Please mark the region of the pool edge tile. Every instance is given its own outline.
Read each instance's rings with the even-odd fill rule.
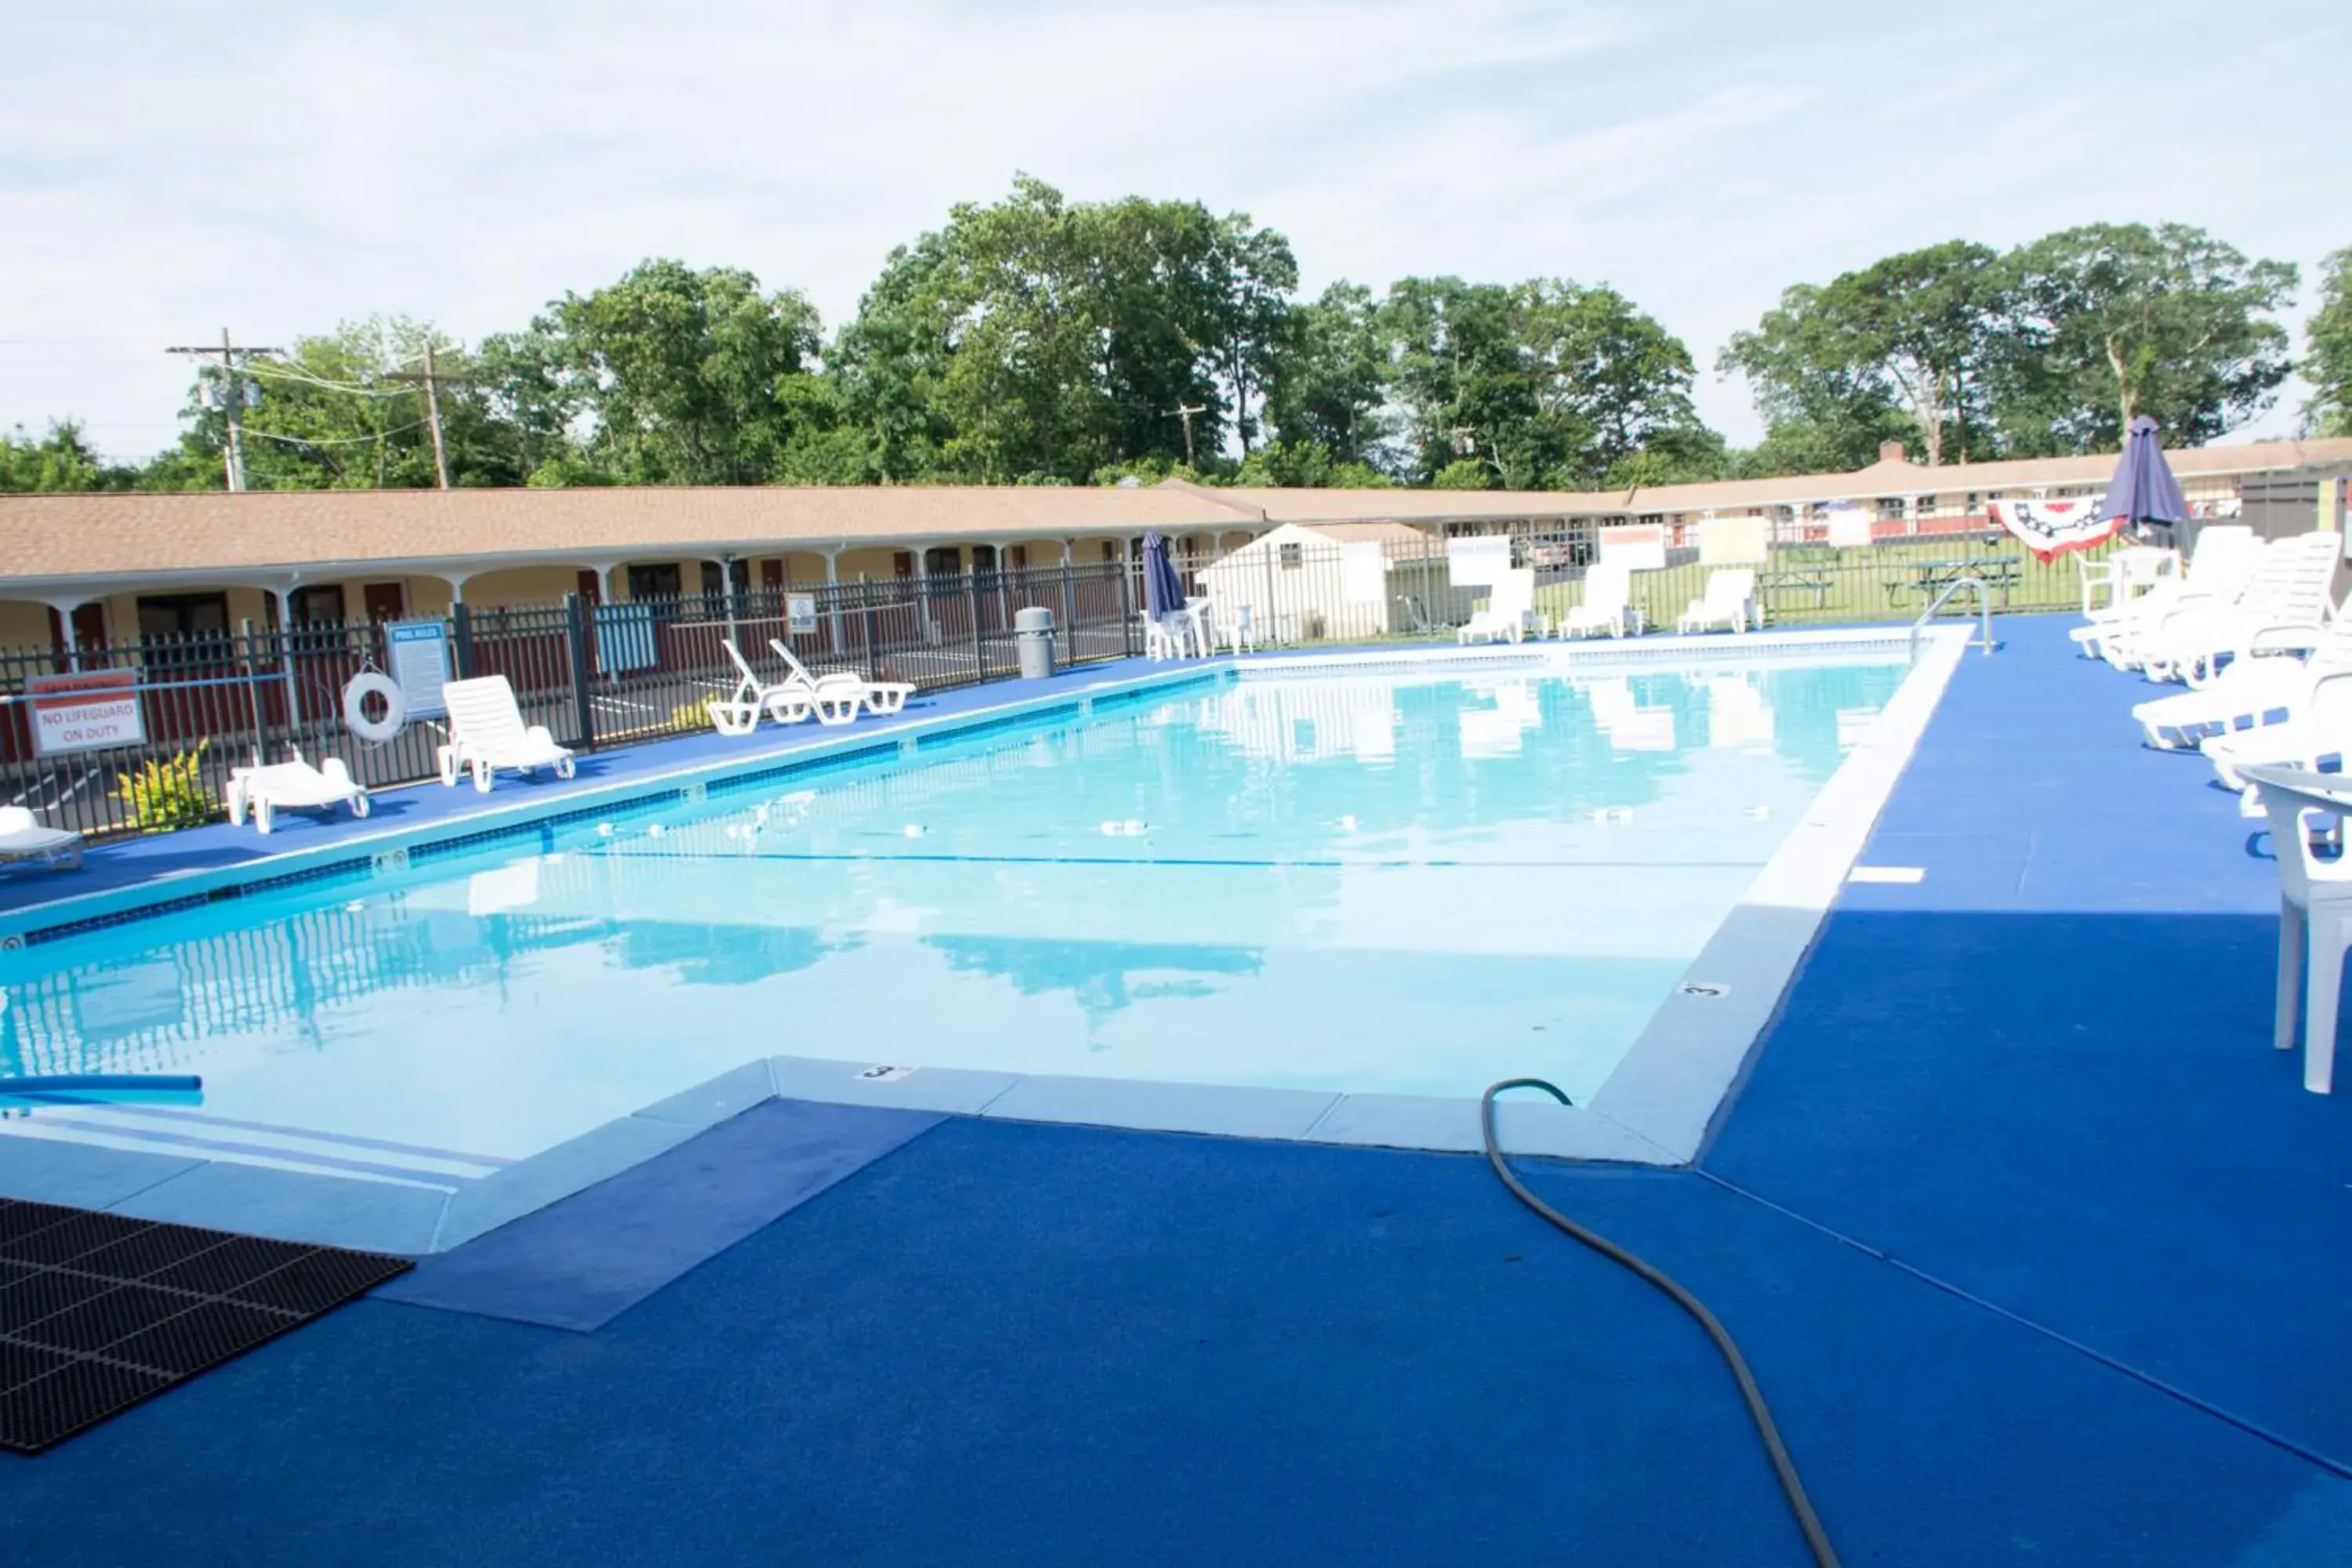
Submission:
[[[775,1097],[960,1115],[979,1115],[1024,1079],[1019,1073],[949,1068],[917,1068],[896,1079],[870,1079],[859,1077],[875,1064],[842,1059],[779,1056],[766,1059]]]
[[[134,1217],[189,1225],[264,1237],[412,1256],[428,1251],[450,1194],[446,1189],[332,1176],[226,1161],[209,1161],[109,1206],[112,1212]]]
[[[1195,1084],[1062,1075],[1025,1076],[978,1113],[984,1118],[1123,1128],[1131,1130],[1300,1141],[1330,1112],[1341,1096],[1329,1091]]]
[[[629,1114],[613,1120],[452,1194],[426,1250],[436,1253],[447,1250],[638,1165],[689,1140],[731,1116],[699,1124]]]
[[[699,1130],[718,1124],[777,1095],[768,1060],[761,1058],[719,1074],[702,1083],[637,1110],[632,1116],[651,1121],[671,1122]]]
[[[37,1135],[0,1136],[0,1197],[107,1210],[205,1163],[202,1159],[126,1149]]]

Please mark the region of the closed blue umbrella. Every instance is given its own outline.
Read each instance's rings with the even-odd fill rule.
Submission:
[[[2105,496],[2104,517],[2137,527],[2148,524],[2169,526],[2187,521],[2189,515],[2182,492],[2164,457],[2158,439],[2157,422],[2144,414],[2132,420],[2126,445]]]
[[[1169,556],[1165,541],[1156,530],[1146,532],[1142,552],[1143,583],[1147,611],[1153,619],[1183,608],[1187,595],[1182,581]]]

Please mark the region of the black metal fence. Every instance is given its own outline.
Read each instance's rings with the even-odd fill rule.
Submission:
[[[1354,542],[1265,540],[1215,560],[1180,563],[1189,588],[1215,604],[1215,619],[1227,627],[1245,615],[1259,647],[1339,643],[1399,637],[1449,636],[1489,599],[1491,588],[1457,583],[1448,539],[1428,534]],[[1971,527],[1842,547],[1817,541],[1770,543],[1752,563],[1756,601],[1766,625],[1843,624],[1914,620],[1947,587],[1967,576],[1982,583],[1994,613],[2075,609],[2083,604],[2080,563],[2099,560],[2107,547],[2043,563],[2008,535]],[[1507,549],[1510,566],[1533,572],[1533,629],[1538,634],[1582,602],[1593,550],[1591,534],[1524,530],[1483,542]],[[1632,573],[1629,601],[1646,630],[1671,630],[1721,564],[1706,562],[1697,544],[1664,548],[1662,563]],[[1964,590],[1944,605],[1947,615],[1974,614],[1975,599]]]
[[[741,678],[725,646],[731,641],[765,681],[788,673],[772,638],[814,673],[844,668],[929,690],[1016,675],[1015,613],[1037,605],[1053,611],[1058,663],[1078,665],[1141,652],[1132,573],[1110,564],[595,604],[572,595],[557,604],[486,608],[458,605],[442,624],[453,678],[502,674],[513,684],[523,716],[576,751],[709,731],[709,700],[729,695]],[[246,626],[233,632],[95,647],[0,650],[0,798],[35,809],[47,823],[98,836],[189,826],[221,816],[230,770],[260,760],[340,758],[369,787],[434,778],[444,731],[433,719],[415,720],[382,745],[362,742],[345,722],[344,687],[362,671],[393,668],[386,626],[362,623]],[[55,724],[44,748],[40,710],[70,699],[101,699],[136,709],[136,742],[60,750]],[[59,692],[58,676],[83,677],[89,690]]]

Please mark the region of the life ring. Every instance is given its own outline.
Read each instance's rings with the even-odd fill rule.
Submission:
[[[405,721],[405,699],[398,685],[383,673],[364,669],[347,683],[342,691],[342,714],[347,729],[362,741],[378,746],[395,739]],[[371,694],[380,698],[385,710],[382,718],[371,720],[366,715],[366,700]]]

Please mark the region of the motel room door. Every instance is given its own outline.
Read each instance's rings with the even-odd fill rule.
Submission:
[[[403,619],[405,614],[404,584],[398,582],[365,584],[362,590],[363,605],[367,620],[373,625]]]

